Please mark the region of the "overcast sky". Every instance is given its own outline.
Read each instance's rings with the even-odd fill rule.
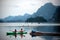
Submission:
[[[13,16],[24,15],[25,13],[32,14],[38,10],[38,8],[39,8],[45,4],[50,2],[54,4],[55,5],[60,5],[60,0],[0,0],[0,18],[3,18],[9,16]]]

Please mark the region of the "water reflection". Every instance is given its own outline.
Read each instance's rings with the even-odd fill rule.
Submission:
[[[12,27],[12,26],[9,26],[9,27],[0,27],[0,40],[52,40],[53,37],[52,36],[49,36],[47,37],[47,36],[39,36],[39,37],[37,36],[37,37],[31,37],[30,34],[29,34],[33,29],[34,31],[45,31],[46,32],[47,31],[46,29],[47,29],[47,27],[44,27],[44,28],[43,27],[22,27],[25,31],[29,33],[25,35],[25,37],[21,38],[19,34],[16,38],[14,36],[8,36],[6,35],[6,32],[10,32],[13,31],[15,28],[16,30],[20,30],[21,29],[21,27]],[[49,27],[50,30],[47,30],[49,31],[52,32],[53,30]],[[50,31],[51,30],[51,31]]]

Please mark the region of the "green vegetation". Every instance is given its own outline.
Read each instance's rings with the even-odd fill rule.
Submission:
[[[37,16],[37,17],[32,18],[32,17],[27,19],[26,22],[47,22],[47,20],[42,17]]]

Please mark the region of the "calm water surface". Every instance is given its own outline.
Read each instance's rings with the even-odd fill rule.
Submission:
[[[24,31],[28,32],[29,33],[24,36],[26,37],[21,38],[19,34],[16,38],[13,36],[8,36],[7,37],[6,32],[14,31],[13,30],[17,29],[18,31],[22,28],[18,26],[9,26],[3,27],[5,26],[1,27],[0,25],[0,40],[54,40],[55,37],[47,36],[41,36],[37,37],[39,36],[35,37],[31,37],[31,35],[29,34],[32,30],[36,31],[40,31],[47,32],[45,31],[50,32],[54,31],[53,30],[53,27],[22,27]]]

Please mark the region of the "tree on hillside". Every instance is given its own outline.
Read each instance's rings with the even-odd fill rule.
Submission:
[[[32,17],[27,19],[26,22],[47,22],[47,20],[45,18],[37,16],[38,17],[32,18]]]

